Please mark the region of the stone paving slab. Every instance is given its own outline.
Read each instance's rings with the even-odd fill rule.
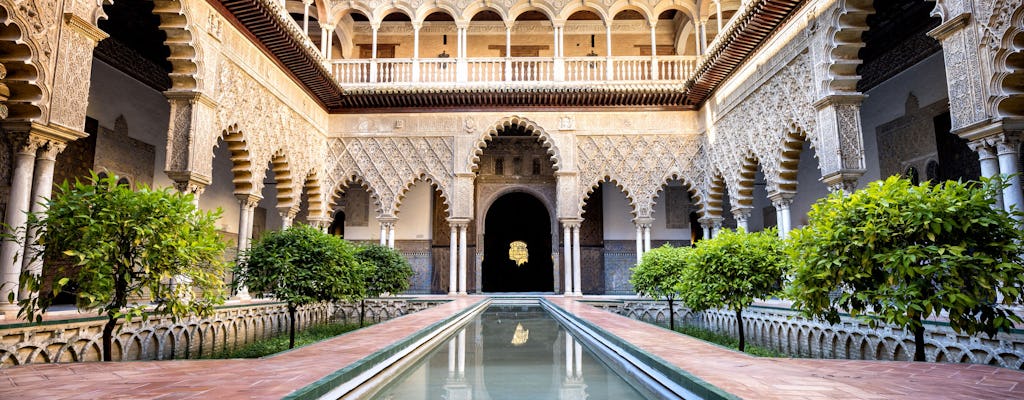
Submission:
[[[456,297],[454,301],[286,353],[261,359],[145,361],[101,363],[36,364],[0,369],[0,399],[279,399],[428,326],[481,301],[483,296]],[[549,297],[554,304],[732,394],[753,399],[1024,399],[1024,372],[982,365],[771,358],[759,358],[736,352],[562,297]]]
[[[0,399],[220,399],[279,399],[428,326],[451,316],[485,298],[478,296],[462,296],[440,305],[298,349],[262,359],[141,361],[100,363],[33,364],[0,369]]]
[[[966,364],[776,358],[761,358],[733,351],[653,325],[635,320],[564,297],[548,297],[550,301],[569,312],[601,328],[731,394],[752,399],[1024,399],[1024,372],[984,365]]]

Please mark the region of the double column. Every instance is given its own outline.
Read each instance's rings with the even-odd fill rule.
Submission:
[[[398,219],[394,217],[380,217],[378,220],[380,224],[380,238],[379,245],[391,248],[395,248],[395,238],[396,224]]]
[[[569,296],[582,296],[580,249],[580,227],[583,221],[579,219],[562,219],[563,231],[564,269],[565,270],[564,283],[564,295]]]
[[[972,150],[978,152],[982,176],[990,178],[1000,178],[1005,185],[1001,192],[997,194],[995,207],[1001,208],[1007,211],[1013,210],[1024,211],[1024,193],[1022,193],[1021,178],[1018,174],[1019,150],[1021,139],[1019,133],[1005,132],[1000,134],[972,141],[968,144]],[[1021,219],[1020,215],[1014,218]]]
[[[735,220],[737,224],[737,232],[741,229],[745,232],[749,232],[749,227],[748,222],[752,211],[752,207],[746,206],[739,207],[734,207],[731,211]]]
[[[713,238],[718,232],[721,228],[723,219],[722,217],[703,217],[698,220],[702,228],[703,232],[703,238],[708,239]]]
[[[450,257],[449,280],[449,295],[467,295],[467,232],[469,220],[465,219],[453,219],[448,219],[450,227]]]
[[[778,193],[773,193],[768,196],[776,210],[777,220],[777,228],[779,237],[785,239],[790,231],[792,230],[792,220],[790,212],[790,208],[795,194],[791,193],[777,192]]]
[[[653,222],[653,218],[638,218],[640,217],[634,219],[634,223],[636,228],[636,263],[640,264],[645,253],[651,249],[651,229]]]

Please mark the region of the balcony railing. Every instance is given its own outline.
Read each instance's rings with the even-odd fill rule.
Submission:
[[[339,83],[346,84],[427,83],[498,82],[610,81],[615,82],[684,81],[692,75],[699,59],[695,56],[624,56],[620,57],[568,57],[564,58],[538,57],[470,58],[370,59],[342,60],[332,61],[332,72]]]

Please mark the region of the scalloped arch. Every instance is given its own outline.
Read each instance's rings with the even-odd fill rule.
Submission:
[[[168,60],[172,66],[172,70],[169,75],[172,83],[171,89],[176,91],[199,90],[205,89],[201,75],[202,67],[202,50],[193,35],[193,17],[184,0],[156,0],[153,12],[161,18],[159,28],[165,32],[167,37],[165,43],[170,49]]]
[[[237,195],[252,194],[259,194],[254,191],[253,175],[251,158],[246,138],[243,132],[238,128],[237,124],[233,124],[223,131],[218,139],[215,143],[215,148],[219,146],[222,139],[227,147],[232,165],[231,171],[233,176],[232,182],[234,186],[234,193]]]
[[[347,188],[351,188],[353,184],[357,185],[367,191],[374,206],[376,212],[379,216],[383,211],[382,203],[378,193],[363,176],[356,172],[351,172],[341,176],[341,178],[333,184],[327,197],[328,198],[327,207],[328,212],[332,212],[337,207],[340,194],[344,192]]]
[[[588,185],[588,189],[580,198],[578,205],[577,215],[581,217],[587,202],[590,198],[592,193],[599,188],[601,183],[610,183],[614,185],[618,188],[620,192],[624,194],[630,206],[631,213],[634,217],[638,217],[638,205],[633,193],[634,191],[624,185],[623,180],[613,176],[613,174],[605,172],[600,175],[600,179],[592,182]]]
[[[39,59],[38,44],[28,36],[27,32],[15,18],[6,4],[0,4],[0,46],[6,50],[2,63],[7,71],[6,76],[2,78],[7,85],[10,91],[6,104],[8,108],[7,120],[20,120],[35,121],[43,117],[47,108],[45,104],[50,96],[46,87],[36,83],[45,81],[46,70],[41,70],[35,65],[44,65]]]
[[[1024,4],[1020,4],[1010,15],[1007,30],[1003,35],[993,57],[994,72],[992,78],[993,95],[989,97],[990,114],[1001,117],[1024,117]]]
[[[561,167],[561,156],[554,140],[549,133],[538,124],[526,118],[518,116],[511,116],[500,119],[493,124],[478,137],[468,158],[468,170],[472,171],[477,169],[480,158],[489,140],[497,135],[499,130],[503,130],[514,125],[523,126],[531,135],[540,137],[541,144],[546,150],[553,164],[553,170],[558,171]]]
[[[451,203],[448,188],[444,187],[436,177],[431,173],[427,171],[421,171],[413,178],[405,181],[402,185],[396,197],[391,209],[394,210],[396,215],[400,212],[400,208],[408,191],[418,183],[423,182],[429,184],[431,188],[439,193],[446,211],[450,217],[451,207]]]

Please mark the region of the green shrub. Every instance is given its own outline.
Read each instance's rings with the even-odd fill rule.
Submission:
[[[361,246],[357,251],[356,258],[370,269],[366,277],[365,283],[366,291],[366,297],[377,297],[386,293],[395,294],[408,290],[410,283],[410,279],[414,273],[408,261],[396,250],[388,247],[374,244]],[[365,298],[360,303],[360,326],[364,324],[365,308]]]
[[[680,285],[686,260],[686,254],[690,251],[689,247],[676,248],[666,244],[660,247],[650,250],[643,255],[642,262],[633,268],[630,283],[638,294],[657,299],[665,299],[669,306],[669,324],[671,330],[675,328],[674,302],[679,296]]]

